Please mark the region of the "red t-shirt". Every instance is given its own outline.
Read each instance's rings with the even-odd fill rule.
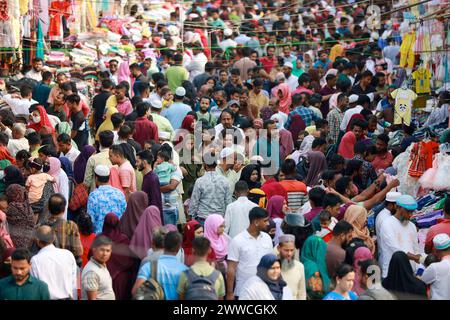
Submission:
[[[384,170],[392,165],[393,159],[393,157],[391,153],[389,152],[387,152],[384,156],[376,155],[373,161],[372,160],[372,164],[376,172],[377,171],[378,173],[378,170],[383,169]]]
[[[429,250],[433,253],[434,249],[433,240],[434,237],[439,234],[442,233],[448,234],[450,237],[450,219],[438,219],[438,224],[435,225],[430,228],[426,236],[425,245],[425,250]]]
[[[271,59],[266,56],[265,56],[260,59],[260,63],[261,63],[264,69],[267,73],[270,73],[272,69],[277,61],[275,56]]]

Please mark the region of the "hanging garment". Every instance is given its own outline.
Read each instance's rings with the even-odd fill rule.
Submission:
[[[0,21],[5,21],[9,20],[8,5],[8,0],[0,0]]]
[[[425,171],[426,169],[426,150],[424,153],[424,149],[423,146],[421,142],[417,143],[414,143],[413,147],[410,154],[410,165],[408,171],[409,176],[414,177],[421,177]]]
[[[38,23],[37,38],[36,53],[36,57],[39,58],[43,59],[44,57],[44,38],[42,30],[41,22],[39,20]]]
[[[413,68],[415,60],[414,51],[414,46],[416,37],[416,33],[414,32],[410,32],[404,35],[402,43],[400,47],[400,67],[404,68],[405,67]]]
[[[394,124],[405,124],[409,126],[411,121],[411,114],[413,103],[413,101],[417,99],[417,94],[413,91],[409,89],[398,88],[391,93],[391,95],[395,100]]]
[[[438,161],[438,166],[435,177],[434,178],[433,189],[438,191],[443,190],[450,190],[450,181],[449,177],[450,167],[450,155],[440,153],[439,155],[440,159]]]
[[[430,87],[431,71],[423,67],[421,67],[412,73],[412,77],[415,81],[415,91],[417,94],[426,93],[430,93],[431,90]]]
[[[50,18],[50,24],[48,34],[51,40],[58,41],[62,41],[63,37],[63,31],[62,20],[63,16],[67,18],[70,16],[70,9],[69,11],[71,5],[69,1],[61,1],[53,1],[50,6],[49,10]]]

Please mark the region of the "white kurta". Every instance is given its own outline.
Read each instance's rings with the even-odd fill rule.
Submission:
[[[389,264],[393,254],[398,251],[408,252],[416,254],[420,253],[418,239],[418,234],[415,225],[410,222],[404,226],[394,215],[385,219],[381,226],[379,237],[379,242],[378,242],[381,254],[379,259],[382,270],[382,277],[386,279],[388,272]],[[414,270],[416,269],[416,262],[410,261]]]
[[[247,280],[244,284],[239,297],[239,300],[275,300],[267,284],[262,281],[262,279],[257,276],[253,276]],[[287,285],[283,289],[283,296],[282,300],[293,300],[292,290]]]
[[[67,214],[69,199],[69,180],[67,174],[61,169],[58,177],[59,181],[59,190],[56,190],[56,191],[64,196],[67,202],[66,201],[66,206],[64,215],[64,219],[67,220]]]

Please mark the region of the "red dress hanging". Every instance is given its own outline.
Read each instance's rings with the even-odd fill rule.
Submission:
[[[49,9],[50,21],[49,29],[48,34],[51,40],[62,40],[63,35],[62,30],[62,19],[63,15],[66,19],[71,15],[70,10],[71,5],[70,1],[62,1],[58,0],[52,2]]]

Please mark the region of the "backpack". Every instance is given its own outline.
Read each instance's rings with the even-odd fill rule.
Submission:
[[[219,300],[215,289],[215,284],[220,274],[219,270],[214,270],[210,275],[206,277],[197,275],[191,268],[185,272],[187,279],[187,289],[185,293],[185,300]]]
[[[151,278],[146,281],[137,289],[136,293],[133,297],[133,300],[164,300],[164,291],[160,284],[156,281],[157,269],[157,261],[152,262],[152,273]]]
[[[309,169],[309,163],[306,157],[304,156],[300,156],[299,159],[298,163],[296,166],[296,172],[304,179],[306,179]]]

